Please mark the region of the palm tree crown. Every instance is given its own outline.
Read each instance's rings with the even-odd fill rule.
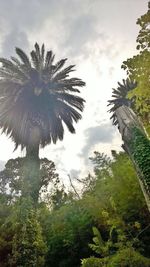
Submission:
[[[11,60],[0,58],[1,65],[0,70],[0,126],[4,132],[12,138],[16,145],[16,149],[20,144],[22,148],[29,146],[35,139],[43,147],[51,142],[56,143],[58,139],[62,140],[64,133],[63,121],[71,133],[75,132],[73,121],[77,122],[81,117],[81,111],[83,111],[84,103],[84,99],[75,94],[80,92],[78,88],[84,86],[85,84],[81,79],[75,78],[68,78],[70,72],[74,71],[74,64],[62,69],[67,59],[63,59],[54,64],[54,55],[52,51],[47,51],[46,55],[44,45],[40,48],[36,42],[35,48],[31,53],[31,62],[27,55],[20,48],[16,48],[16,52],[20,59],[11,56]]]
[[[128,92],[132,90],[137,87],[137,83],[134,81],[128,80],[130,79],[124,80],[123,78],[123,83],[118,82],[118,86],[119,85],[117,89],[113,89],[112,99],[110,100],[108,100],[108,106],[112,106],[109,112],[112,113],[111,119],[113,120],[113,124],[116,125],[118,124],[117,118],[115,112],[117,109],[118,108],[123,105],[130,107],[132,107],[134,103],[135,99],[135,97],[130,98],[127,98]]]

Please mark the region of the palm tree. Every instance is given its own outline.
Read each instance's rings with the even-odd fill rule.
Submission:
[[[55,143],[58,139],[63,140],[64,128],[62,122],[64,122],[71,133],[75,132],[73,121],[77,122],[81,117],[80,113],[76,110],[83,111],[84,99],[71,93],[79,93],[78,87],[84,86],[85,84],[81,79],[73,78],[68,79],[69,73],[73,71],[74,65],[69,66],[64,69],[62,69],[67,59],[63,59],[54,64],[54,55],[52,51],[48,51],[45,57],[45,49],[43,44],[41,49],[36,42],[35,49],[31,53],[31,63],[28,57],[20,48],[16,48],[16,52],[20,59],[20,60],[12,56],[10,61],[4,58],[0,58],[2,65],[0,68],[0,126],[6,134],[10,136],[16,144],[16,148],[21,145],[22,150],[25,146],[27,150],[32,147],[35,143],[44,147],[52,141]]]
[[[132,109],[134,109],[134,103],[135,97],[133,96],[130,100],[128,97],[128,92],[131,90],[136,88],[137,84],[136,82],[133,82],[128,79],[127,80],[123,80],[123,84],[119,83],[119,87],[117,89],[113,89],[113,96],[112,94],[113,99],[109,100],[108,106],[110,105],[112,106],[109,112],[112,113],[111,119],[113,120],[113,124],[118,126],[118,128],[122,136],[123,143],[122,147],[127,153],[133,163],[138,175],[139,181],[140,186],[145,198],[149,211],[150,211],[150,172],[150,156],[149,158],[150,150],[150,141],[146,134],[145,130],[137,115],[136,115]]]
[[[35,49],[30,53],[31,57],[31,61],[24,51],[19,48],[15,48],[18,58],[11,56],[11,60],[0,58],[1,65],[0,70],[0,127],[4,133],[10,137],[15,143],[15,149],[20,145],[21,149],[26,148],[26,158],[30,161],[31,159],[37,162],[39,161],[39,147],[44,147],[52,142],[56,143],[58,139],[62,141],[64,134],[64,123],[71,133],[75,133],[73,122],[77,122],[81,117],[81,113],[84,107],[84,99],[78,96],[77,93],[80,93],[79,88],[85,86],[85,82],[77,78],[68,78],[70,72],[74,71],[74,64],[64,68],[63,67],[67,59],[62,59],[54,64],[54,58],[55,56],[51,50],[46,53],[44,43],[41,48],[36,42]]]
[[[117,109],[123,105],[133,108],[135,99],[135,97],[133,97],[129,99],[127,96],[129,92],[137,87],[137,82],[129,80],[129,79],[124,80],[123,78],[123,83],[118,82],[119,87],[118,85],[117,89],[113,89],[112,99],[110,100],[108,100],[108,106],[112,106],[110,110],[108,111],[113,114],[112,115],[110,119],[114,120],[113,121],[113,124],[116,125],[118,124],[117,118],[115,112]]]

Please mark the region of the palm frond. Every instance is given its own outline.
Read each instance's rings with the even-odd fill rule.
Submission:
[[[38,44],[39,43],[35,43],[35,51],[38,58],[40,58],[40,48]]]
[[[13,65],[13,63],[11,61],[4,58],[0,58],[0,62],[1,62],[4,68],[9,68],[10,69]]]
[[[16,52],[17,54],[20,58],[23,63],[23,65],[24,63],[27,68],[31,68],[31,64],[29,59],[27,55],[26,55],[24,51],[17,47],[16,48]]]
[[[53,74],[55,73],[62,68],[65,63],[67,59],[63,59],[59,61],[54,65]]]
[[[22,66],[22,65],[19,60],[15,57],[11,57],[12,61],[18,65],[18,66]]]
[[[72,119],[76,122],[80,119],[82,118],[81,114],[76,110],[66,103],[61,101],[57,101],[58,103],[58,110],[61,118],[62,117],[63,119],[64,115],[67,115],[69,119],[70,117],[70,121],[72,121]]]
[[[45,48],[44,44],[42,44],[41,51],[41,58],[44,64],[44,60]]]
[[[48,51],[45,58],[45,69],[50,68],[54,60],[55,56],[52,51]]]
[[[118,82],[118,87],[117,89],[113,89],[112,98],[111,100],[108,100],[108,105],[106,106],[113,106],[107,111],[110,113],[112,113],[112,116],[109,118],[112,119],[114,125],[117,125],[117,118],[115,112],[117,109],[118,108],[123,105],[131,107],[133,105],[134,99],[134,98],[129,99],[127,96],[128,96],[128,92],[136,88],[137,86],[137,82],[129,80],[130,79],[124,80],[123,78],[123,83]]]
[[[73,95],[65,93],[61,93],[57,94],[56,92],[56,96],[58,100],[59,99],[66,102],[67,103],[72,106],[73,106],[81,111],[83,111],[84,105],[85,100],[82,98],[78,96]]]
[[[71,120],[70,119],[66,114],[62,114],[61,117],[64,122],[66,125],[69,131],[69,132],[74,133],[75,133],[75,129],[73,125]]]
[[[62,80],[69,76],[68,74],[71,72],[75,71],[74,70],[73,67],[74,69],[75,65],[71,65],[69,66],[58,73],[54,76],[53,81]]]
[[[40,63],[39,62],[39,58],[38,58],[36,53],[33,49],[33,51],[31,51],[30,56],[31,54],[31,58],[34,68],[38,70],[39,68]]]
[[[17,66],[19,65],[15,65],[12,61],[2,58],[0,58],[0,62],[2,63],[2,67],[0,69],[1,75],[4,75],[1,77],[5,78],[5,75],[7,80],[7,76],[14,78],[26,79],[27,77],[26,73],[19,67]],[[9,77],[8,79],[10,79]]]

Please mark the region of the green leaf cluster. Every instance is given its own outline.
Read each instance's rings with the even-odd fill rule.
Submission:
[[[81,262],[82,267],[107,267],[108,265],[107,266],[108,260],[106,258],[102,259],[101,259],[94,257],[89,257],[91,258],[83,259]]]
[[[150,119],[149,115],[150,113],[150,67],[149,69],[150,63],[150,26],[149,28],[150,22],[150,1],[148,4],[148,11],[137,20],[137,24],[141,27],[136,42],[137,40],[137,49],[140,53],[130,58],[123,62],[122,67],[124,69],[127,71],[127,74],[131,80],[136,80],[137,84],[137,86],[133,91],[129,93],[129,98],[136,97],[136,111],[141,117],[144,124],[147,129],[148,133],[150,133],[149,125]]]
[[[20,204],[22,205],[18,208],[21,209],[21,215],[19,211],[19,216],[17,219],[17,221],[15,229],[15,235],[13,236],[12,245],[12,256],[10,260],[9,261],[10,266],[16,266],[20,267],[22,266],[26,267],[39,266],[44,266],[45,256],[47,250],[46,245],[43,239],[42,234],[41,227],[37,219],[37,217],[34,208],[25,210],[22,211],[24,205]],[[26,201],[28,200],[23,200]]]
[[[124,267],[149,267],[150,265],[150,260],[144,257],[137,252],[132,248],[127,248],[122,250],[121,250],[114,256],[110,258],[101,259],[93,257],[91,257],[87,259],[82,260],[82,267],[121,267],[119,266]]]
[[[145,250],[145,243],[149,252],[148,238],[147,237],[149,230],[148,223],[149,225],[149,217],[148,212],[138,181],[136,174],[131,163],[126,154],[122,152],[118,154],[113,151],[113,159],[105,171],[99,167],[99,173],[97,169],[95,185],[91,192],[87,191],[84,196],[83,201],[88,201],[89,209],[94,217],[97,228],[94,228],[94,232],[93,245],[90,241],[90,247],[94,252],[98,253],[100,258],[96,258],[94,257],[83,260],[83,266],[106,266],[113,266],[109,264],[113,258],[115,262],[115,257],[123,257],[123,254],[127,248],[132,251],[138,251],[139,259],[142,258],[140,262],[148,262],[140,253]],[[142,210],[146,212],[147,219],[143,217]],[[129,261],[132,265],[132,257],[125,266],[129,266]],[[146,227],[145,233],[143,231],[141,236],[140,232]],[[144,255],[148,257],[148,252]],[[134,258],[133,262],[138,262]],[[137,256],[133,254],[133,258]],[[148,266],[144,264],[140,266]],[[121,266],[119,264],[114,266]],[[137,237],[140,236],[140,239]],[[109,261],[110,256],[111,260]]]
[[[134,127],[132,131],[133,133],[133,137],[130,143],[130,145],[133,157],[139,169],[142,174],[143,178],[143,183],[145,184],[145,188],[149,195],[150,193],[150,141],[138,128]]]
[[[140,189],[135,171],[130,161],[124,152],[119,153],[113,152],[113,159],[105,160],[108,158],[103,154],[98,152],[91,158],[96,167],[96,173],[85,178],[83,178],[83,192],[79,199],[74,198],[73,194],[60,187],[53,191],[48,202],[47,198],[43,198],[42,202],[38,203],[35,207],[31,198],[19,196],[13,199],[6,191],[1,191],[0,218],[0,247],[1,267],[21,265],[24,266],[54,266],[56,267],[65,266],[79,267],[81,263],[81,259],[85,259],[91,257],[91,265],[104,263],[108,257],[115,255],[119,251],[130,245],[145,256],[149,255],[149,228],[147,228],[149,220],[148,213],[144,199]],[[103,258],[94,259],[98,251],[98,256]],[[92,227],[94,231],[94,240],[93,237]],[[46,178],[46,169],[44,175]],[[59,188],[61,193],[57,192]],[[79,182],[82,183],[82,178]],[[54,202],[54,205],[50,204]]]

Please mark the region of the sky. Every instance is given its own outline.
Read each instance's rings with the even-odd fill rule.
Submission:
[[[28,54],[33,48],[36,41],[40,44],[44,43],[47,51],[52,49],[56,56],[56,60],[63,58],[68,58],[67,65],[76,64],[76,70],[74,76],[80,78],[86,82],[86,86],[81,89],[81,95],[86,101],[84,110],[82,120],[76,124],[76,134],[68,133],[66,129],[63,141],[58,141],[56,145],[51,144],[44,149],[40,149],[40,157],[46,157],[55,162],[58,171],[65,180],[68,174],[73,178],[85,176],[91,169],[91,163],[89,159],[95,150],[110,155],[112,150],[121,150],[122,141],[117,129],[112,125],[108,111],[107,102],[111,97],[112,89],[117,87],[117,82],[126,77],[126,73],[121,69],[122,62],[136,54],[136,38],[140,27],[136,25],[137,18],[147,11],[148,0],[60,0],[32,0],[28,1],[20,0],[0,0],[0,57],[9,57],[15,55],[15,47],[20,47]],[[25,155],[25,151],[18,150],[14,152],[14,144],[6,136],[0,135],[0,160],[5,161],[11,158]]]

